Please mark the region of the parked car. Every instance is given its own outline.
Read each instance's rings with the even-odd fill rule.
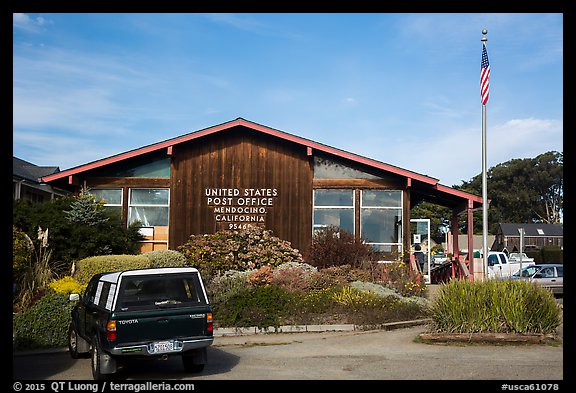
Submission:
[[[521,277],[537,283],[550,290],[554,295],[563,296],[563,264],[538,264],[536,265],[532,265],[522,269],[522,271],[515,273],[512,277],[517,280]]]
[[[509,260],[507,254],[503,252],[493,251],[489,251],[487,260],[488,268],[488,278],[496,278],[500,279],[505,278],[509,278],[511,277],[520,270],[520,263]],[[522,268],[530,266],[535,264],[534,261],[522,261]]]
[[[69,352],[72,358],[91,357],[92,373],[95,380],[110,379],[127,358],[138,359],[165,358],[176,355],[181,356],[184,369],[189,372],[201,372],[207,361],[207,347],[213,343],[213,315],[200,274],[197,269],[188,267],[140,269],[98,274],[92,277],[82,298],[75,294],[70,295],[72,301],[78,301],[72,311],[68,339]]]
[[[508,257],[510,262],[513,263],[519,263],[521,259],[522,261],[523,262],[534,262],[533,258],[528,257],[526,253],[512,252],[514,253],[510,253]]]

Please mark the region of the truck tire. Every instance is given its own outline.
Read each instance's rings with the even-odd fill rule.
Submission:
[[[73,324],[70,324],[68,331],[68,348],[70,356],[74,359],[83,358],[88,357],[88,353],[84,351],[79,351],[80,346],[83,342],[86,346],[87,345],[83,339],[79,336]]]
[[[70,324],[68,331],[68,348],[70,356],[74,359],[76,359],[80,358],[80,355],[78,351],[78,335],[73,325],[74,324]]]
[[[182,363],[185,371],[189,373],[198,373],[203,371],[204,369],[205,364],[203,363],[199,363],[199,357],[197,356],[193,353],[189,354],[184,354],[180,357],[182,357]]]
[[[91,367],[92,371],[93,379],[98,381],[109,380],[112,374],[102,374],[102,353],[97,337],[94,337],[93,342],[91,348]]]

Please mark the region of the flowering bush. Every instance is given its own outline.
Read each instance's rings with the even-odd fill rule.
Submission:
[[[373,296],[371,295],[367,295],[371,292],[363,292],[357,289],[350,286],[346,286],[341,288],[339,292],[334,293],[333,298],[334,301],[339,304],[350,307],[355,308],[361,303],[366,296]]]
[[[273,275],[273,270],[270,266],[266,265],[259,269],[250,273],[248,276],[247,281],[250,286],[269,286],[271,283]]]
[[[69,276],[66,276],[60,279],[52,281],[48,286],[57,293],[64,294],[68,294],[75,293],[79,294],[83,293],[87,285],[83,285],[77,280]]]
[[[419,272],[415,272],[406,262],[398,262],[396,263],[390,263],[385,265],[382,271],[380,280],[390,287],[394,289],[401,294],[405,296],[422,295],[427,289],[422,276]]]
[[[186,243],[177,248],[188,260],[188,265],[192,266],[211,274],[221,273],[228,270],[237,270],[242,271],[252,269],[258,269],[265,265],[275,267],[287,262],[302,262],[302,256],[298,250],[291,247],[290,242],[281,239],[272,235],[272,231],[253,226],[241,231],[222,231],[208,235],[192,235]]]
[[[278,286],[287,292],[292,293],[303,293],[309,288],[307,277],[311,276],[311,273],[299,267],[281,267],[287,265],[285,264],[275,270],[270,283]]]

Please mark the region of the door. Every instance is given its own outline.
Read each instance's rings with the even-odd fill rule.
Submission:
[[[411,233],[411,248],[412,254],[418,247],[424,255],[424,268],[423,273],[426,284],[431,284],[431,276],[430,271],[431,267],[430,258],[431,257],[430,219],[411,219],[410,231]]]

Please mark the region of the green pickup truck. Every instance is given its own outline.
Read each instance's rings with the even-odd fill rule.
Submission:
[[[72,294],[70,299],[77,302],[72,311],[68,340],[69,352],[72,358],[91,357],[92,375],[95,380],[110,379],[122,365],[123,360],[142,358],[165,358],[176,355],[181,356],[184,369],[188,372],[201,372],[207,361],[207,347],[213,343],[213,329],[212,312],[200,274],[196,268],[176,267],[174,268],[153,268],[96,274],[90,281],[83,296]]]

